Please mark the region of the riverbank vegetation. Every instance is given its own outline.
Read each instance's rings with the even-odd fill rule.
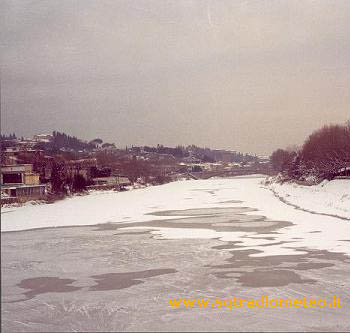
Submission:
[[[331,180],[339,176],[350,177],[350,120],[345,124],[337,124],[327,125],[313,132],[305,141],[301,148],[278,149],[271,154],[271,162],[273,167],[280,175],[279,179],[283,181],[288,180],[293,180],[308,183],[317,183],[325,179]]]

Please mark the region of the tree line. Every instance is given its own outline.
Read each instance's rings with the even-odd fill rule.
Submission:
[[[331,179],[338,175],[350,175],[350,120],[345,124],[338,124],[326,125],[315,131],[308,137],[300,148],[278,149],[271,154],[271,162],[274,169],[282,174],[286,178],[302,180],[312,177],[316,180]]]
[[[9,140],[13,140],[17,139],[16,135],[17,134],[13,133],[8,135],[4,134],[0,134],[0,141]]]
[[[116,148],[114,143],[103,143],[103,140],[98,138],[88,142],[80,139],[75,136],[69,135],[63,132],[62,133],[58,131],[52,131],[52,139],[48,142],[41,142],[36,145],[35,148],[53,152],[58,152],[65,149],[73,151],[91,151],[95,149],[99,146],[103,148]]]
[[[166,147],[160,144],[158,144],[157,147],[154,147],[144,146],[143,149],[145,152],[153,152],[161,154],[168,154],[173,156],[177,158],[181,158],[185,157],[189,155],[187,151],[186,151],[184,147],[178,146],[174,148],[170,147]]]

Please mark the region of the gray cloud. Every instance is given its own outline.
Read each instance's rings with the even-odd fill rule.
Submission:
[[[26,1],[6,0],[1,2],[1,35],[2,131],[26,135],[53,130],[63,130],[87,139],[98,136],[123,146],[127,144],[195,144],[214,147],[222,147],[260,153],[269,153],[277,147],[301,143],[310,131],[328,122],[342,122],[349,118],[350,85],[350,1],[288,1],[222,0],[174,1],[161,0],[147,1],[63,0]]]

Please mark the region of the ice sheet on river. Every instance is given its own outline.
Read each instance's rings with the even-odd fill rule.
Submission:
[[[270,191],[260,185],[261,178],[234,178],[230,179],[218,179],[174,182],[169,184],[119,193],[115,192],[96,192],[86,196],[68,198],[53,204],[6,208],[2,210],[1,219],[1,225],[2,231],[16,231],[29,229],[81,225],[92,225],[108,223],[137,223],[151,221],[164,221],[164,226],[153,227],[145,226],[147,230],[151,228],[154,235],[161,238],[215,238],[224,241],[237,241],[247,249],[258,249],[263,251],[255,255],[294,254],[301,254],[304,248],[310,248],[350,254],[350,222],[333,217],[315,214],[299,210],[282,202]],[[219,231],[215,228],[208,228],[199,224],[194,228],[183,228],[179,225],[169,227],[167,221],[181,217],[193,218],[193,214],[187,210],[207,210],[197,221],[205,221],[205,216],[210,219],[214,213],[217,220],[216,208],[229,208],[229,209],[247,207],[246,211],[241,213],[246,217],[251,216],[250,221],[246,221],[246,228],[237,230],[232,226],[232,231],[226,221],[232,211],[222,219],[215,222],[219,226],[226,226],[227,230]],[[249,223],[257,223],[255,216],[266,218],[270,221],[283,221],[292,222],[287,226],[279,229],[271,239],[270,234],[256,232],[255,228],[249,229]],[[164,211],[177,211],[177,214],[163,214]],[[130,228],[143,228],[140,226],[134,226],[130,224]],[[212,207],[212,212],[208,211]]]

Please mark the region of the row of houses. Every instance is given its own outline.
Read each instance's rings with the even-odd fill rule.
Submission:
[[[30,200],[45,199],[51,190],[51,186],[50,179],[52,170],[48,172],[49,167],[45,168],[44,173],[34,172],[32,164],[14,164],[12,165],[3,165],[1,168],[1,203],[24,202]],[[72,178],[77,175],[83,176],[89,186],[86,188],[92,190],[103,190],[107,189],[124,190],[131,184],[130,180],[124,176],[112,174],[106,177],[93,177],[97,168],[97,164],[96,159],[86,159],[82,160],[65,161],[64,165],[64,169],[67,176]]]

